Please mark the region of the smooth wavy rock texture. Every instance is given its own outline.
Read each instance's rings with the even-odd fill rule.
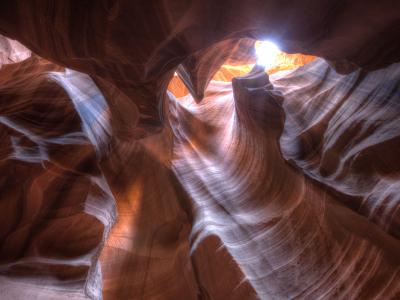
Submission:
[[[172,126],[175,138],[173,167],[180,181],[193,199],[195,215],[193,231],[194,247],[207,235],[216,235],[243,272],[243,279],[250,283],[259,298],[307,299],[328,298],[363,299],[367,297],[387,299],[399,297],[399,242],[377,226],[340,204],[341,196],[331,192],[296,170],[285,161],[280,151],[279,138],[283,130],[289,134],[296,127],[286,120],[295,116],[286,113],[282,106],[289,109],[294,103],[282,98],[270,83],[266,74],[262,71],[233,81],[233,91],[229,83],[215,83],[210,86],[203,102],[199,106],[189,97],[174,101]],[[285,88],[296,87],[298,78],[287,75],[280,79]],[[300,77],[312,70],[312,65],[294,73]],[[317,84],[320,78],[315,75],[305,86]],[[318,62],[317,67],[328,68],[326,63]],[[350,104],[357,95],[347,97]],[[307,105],[313,105],[311,98]]]
[[[347,205],[366,217],[396,238],[400,238],[400,220],[398,188],[399,181],[400,161],[396,150],[400,144],[400,130],[397,123],[400,110],[399,96],[400,92],[400,64],[394,64],[384,69],[366,73],[359,70],[347,76],[339,76],[323,60],[309,65],[306,70],[300,69],[273,81],[274,85],[285,97],[284,107],[286,114],[285,130],[280,139],[284,158],[298,166],[310,177],[339,191],[352,198],[341,200]]]
[[[400,162],[398,153],[400,106],[400,7],[398,1],[382,0],[240,1],[236,0],[216,1],[41,0],[27,1],[0,1],[0,206],[0,299],[104,299],[108,300],[143,299],[400,299]],[[283,52],[299,53],[299,68],[268,75],[263,67],[256,65],[254,42],[267,38],[278,41]]]

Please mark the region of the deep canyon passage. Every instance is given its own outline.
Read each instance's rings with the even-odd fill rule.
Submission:
[[[391,0],[307,0],[251,0],[245,1],[233,0],[4,0],[0,5],[0,299],[103,299],[107,300],[154,299],[189,300],[300,299],[400,299],[400,2]]]

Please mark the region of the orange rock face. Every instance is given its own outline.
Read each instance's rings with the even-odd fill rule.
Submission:
[[[397,149],[400,145],[400,46],[399,42],[400,4],[395,1],[355,1],[313,0],[304,5],[304,1],[197,1],[96,1],[4,1],[0,2],[0,274],[0,299],[104,299],[108,300],[167,299],[400,299],[400,161]],[[266,69],[257,62],[255,40],[277,40],[282,51]]]
[[[241,61],[234,61],[228,60],[223,64],[220,67],[212,77],[211,80],[217,81],[230,82],[236,77],[244,76],[250,72],[254,66],[254,58],[252,59],[245,59]],[[279,52],[271,64],[264,69],[269,75],[279,71],[292,70],[302,66],[316,59],[314,56],[299,54],[290,54],[282,52]],[[175,72],[168,86],[168,90],[172,92],[177,97],[182,97],[188,95],[190,92],[183,81],[179,78],[179,74]],[[259,42],[255,42],[255,48],[259,47]],[[242,64],[245,62],[251,62],[253,63]],[[249,49],[250,52],[253,49]]]

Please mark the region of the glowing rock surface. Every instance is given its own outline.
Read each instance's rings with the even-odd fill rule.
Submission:
[[[248,1],[53,1],[1,1],[0,6],[0,134],[0,299],[297,299],[400,299],[399,159],[400,47],[399,43],[400,5],[394,1],[308,1]],[[279,40],[279,48],[287,54],[276,54],[278,64],[266,70],[256,65],[255,40]]]

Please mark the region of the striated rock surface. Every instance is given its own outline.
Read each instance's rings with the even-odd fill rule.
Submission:
[[[280,139],[284,158],[298,166],[310,177],[337,190],[352,198],[341,200],[345,204],[366,217],[397,238],[400,238],[400,228],[399,201],[397,193],[399,181],[399,157],[396,150],[399,146],[400,132],[398,125],[400,109],[400,64],[394,64],[384,69],[366,73],[359,70],[347,76],[338,75],[325,61],[319,60],[282,77],[278,77],[273,81],[275,88],[281,92],[285,98],[284,108],[286,115],[285,130]]]
[[[398,281],[400,242],[377,226],[339,203],[344,197],[325,188],[289,165],[280,154],[279,138],[291,117],[281,106],[295,104],[279,96],[263,71],[233,80],[233,92],[229,83],[215,83],[208,89],[209,95],[199,106],[189,97],[174,102],[172,127],[175,135],[173,167],[179,179],[194,201],[194,247],[203,240],[203,236],[216,235],[243,272],[243,279],[249,282],[259,298],[294,299],[315,299],[319,298],[334,299],[395,298],[399,296],[400,288]],[[281,79],[288,81],[284,86],[296,85],[288,76]],[[300,73],[308,71],[307,65]],[[348,102],[355,101],[350,95]]]
[[[0,299],[400,299],[400,294],[399,140],[400,66],[400,7],[398,1],[284,1],[124,1],[37,0],[33,1],[1,1],[0,6],[0,179]],[[255,63],[254,42],[268,38],[277,41],[283,51],[300,54],[280,57],[283,64],[272,71],[286,70],[270,76]],[[295,71],[286,68],[306,64]]]
[[[0,270],[0,291],[3,299],[25,299],[32,296],[36,299],[100,298],[102,282],[98,256],[109,231],[115,219],[115,204],[111,192],[97,163],[106,148],[102,140],[107,136],[107,119],[98,119],[103,112],[104,98],[88,75],[61,68],[34,56],[19,63],[4,65],[0,71],[0,131],[2,142],[0,154],[0,168],[3,175],[0,184],[1,193]]]
[[[41,56],[62,65],[106,80],[116,86],[134,102],[140,113],[138,126],[144,130],[139,136],[159,130],[161,103],[164,96],[163,92],[177,66],[194,54],[196,59],[197,53],[228,39],[253,38],[262,40],[267,38],[279,41],[282,50],[286,52],[311,54],[328,59],[342,70],[355,69],[346,67],[349,63],[372,70],[400,60],[398,37],[400,32],[400,2],[389,0],[377,2],[373,0],[342,1],[330,0],[313,0],[304,5],[302,1],[267,1],[255,0],[247,1],[231,0],[215,2],[211,0],[181,1],[169,1],[91,0],[83,2],[79,0],[42,0],[18,1],[3,1],[0,5],[0,33],[20,42]],[[200,83],[194,86],[202,87]],[[225,48],[225,52],[232,48]]]

